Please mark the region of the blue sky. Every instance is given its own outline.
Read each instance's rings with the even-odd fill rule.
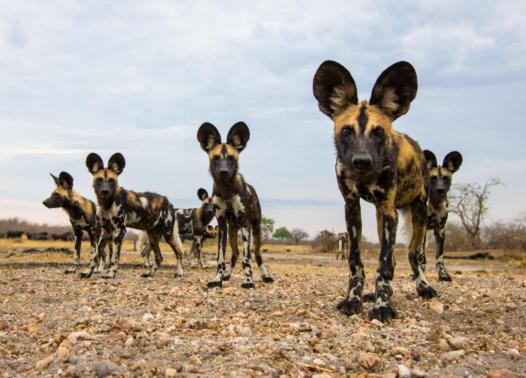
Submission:
[[[417,139],[423,148],[432,149],[440,159],[453,148],[464,154],[464,164],[453,180],[457,182],[484,181],[491,176],[499,176],[506,185],[495,190],[491,200],[490,219],[511,219],[526,209],[523,193],[526,182],[526,155],[524,151],[526,87],[526,25],[523,20],[525,1],[419,1],[335,1],[328,3],[305,1],[265,2],[221,1],[141,1],[118,2],[96,1],[0,1],[0,181],[0,217],[13,216],[54,224],[67,224],[65,213],[44,208],[41,202],[53,188],[49,172],[67,171],[74,176],[77,191],[94,199],[90,176],[84,164],[86,154],[95,150],[106,160],[115,150],[124,153],[128,164],[119,182],[126,188],[139,191],[150,190],[165,194],[179,207],[195,206],[197,187],[212,189],[205,156],[195,139],[198,126],[205,121],[213,122],[225,136],[231,124],[243,120],[251,127],[251,140],[241,156],[241,170],[247,181],[255,185],[263,204],[263,213],[276,219],[278,225],[305,228],[311,235],[323,228],[344,230],[343,202],[337,188],[334,170],[335,155],[330,120],[318,111],[311,89],[313,74],[322,60],[335,59],[349,68],[358,85],[359,97],[367,100],[374,82],[384,68],[399,60],[408,60],[416,67],[420,88],[408,114],[396,121],[395,127]],[[364,233],[370,239],[376,239],[373,206],[363,205]]]

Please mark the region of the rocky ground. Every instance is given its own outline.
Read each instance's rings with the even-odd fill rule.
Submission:
[[[257,276],[255,290],[242,290],[240,266],[236,275],[220,289],[206,289],[206,283],[213,275],[214,269],[188,268],[183,279],[174,279],[173,257],[166,252],[164,266],[153,279],[141,279],[142,268],[136,252],[123,253],[122,259],[125,263],[114,280],[105,280],[95,276],[88,280],[62,273],[71,257],[62,253],[24,253],[20,247],[0,251],[0,373],[3,377],[26,376],[262,376],[304,376],[329,377],[346,375],[375,377],[474,376],[526,376],[526,271],[518,262],[498,260],[489,261],[445,260],[455,280],[451,283],[438,283],[433,268],[428,276],[440,295],[437,301],[424,301],[416,297],[405,256],[399,256],[394,287],[394,300],[400,318],[388,324],[367,321],[367,312],[373,305],[364,304],[364,314],[348,317],[337,312],[335,306],[345,293],[348,273],[345,263],[334,259],[334,255],[321,255],[297,252],[274,252],[273,247],[265,254],[268,267],[276,279],[273,284],[263,284]],[[369,252],[365,257],[368,290],[372,288],[377,256]]]

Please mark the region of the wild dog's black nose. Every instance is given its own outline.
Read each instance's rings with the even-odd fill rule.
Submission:
[[[437,188],[436,191],[438,194],[443,194],[445,193],[445,189],[443,188]]]
[[[358,169],[363,170],[370,168],[372,165],[372,160],[371,156],[367,155],[357,155],[352,158],[352,165]]]
[[[108,189],[102,189],[101,191],[101,195],[106,196],[108,196],[110,193]]]
[[[222,178],[227,178],[229,174],[228,170],[220,170],[219,173]]]

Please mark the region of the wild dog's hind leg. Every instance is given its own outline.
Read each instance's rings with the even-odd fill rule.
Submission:
[[[251,255],[252,233],[250,227],[242,227],[241,230],[243,246],[243,259],[242,264],[244,280],[241,288],[253,288],[255,287],[252,276],[251,261]]]
[[[417,198],[411,206],[412,235],[408,254],[409,260],[416,282],[416,289],[419,296],[426,299],[438,296],[437,293],[429,284],[424,272],[424,266],[422,265],[425,261],[423,243],[427,229],[427,209],[426,202]]]
[[[337,305],[337,309],[345,315],[350,315],[360,313],[363,307],[362,302],[362,297],[365,275],[363,264],[361,259],[360,246],[362,228],[361,215],[361,211],[359,199],[350,202],[345,205],[345,217],[350,240],[349,260],[348,260],[350,272],[348,286],[348,290],[346,298]]]
[[[223,276],[223,281],[227,281],[230,280],[232,274],[238,259],[239,254],[238,241],[238,234],[239,228],[232,225],[228,225],[228,238],[230,247],[232,251],[231,261],[230,265],[226,270],[225,274]],[[226,248],[225,251],[226,253]]]
[[[376,214],[379,230],[381,247],[379,263],[375,285],[375,303],[373,308],[369,313],[369,320],[376,319],[384,322],[389,321],[397,317],[397,313],[392,303],[392,298],[393,292],[391,284],[393,279],[395,262],[394,263],[393,249],[395,244],[398,219],[398,215],[395,208],[388,205],[378,205]]]
[[[153,277],[156,271],[160,267],[161,261],[161,253],[159,245],[160,236],[160,232],[158,230],[148,231],[148,242],[145,246],[143,253],[148,247],[147,256],[153,248],[155,258],[155,262],[149,266],[150,270],[147,272],[142,274],[142,277]]]
[[[174,226],[166,230],[164,236],[166,241],[174,252],[176,259],[176,272],[174,276],[175,278],[183,277],[184,273],[182,262],[183,258],[183,245],[178,230],[177,221],[175,221]],[[162,257],[160,253],[159,254],[160,261],[162,261]]]
[[[444,265],[444,254],[445,232],[445,228],[439,226],[434,229],[434,233],[436,242],[436,266],[438,274],[438,281],[452,281],[451,277],[448,273]]]
[[[152,248],[150,243],[149,241],[145,243],[143,248],[141,252],[141,256],[143,257],[144,265],[146,268],[150,268],[151,267],[149,259],[150,254],[152,250]]]
[[[103,228],[102,233],[98,232],[99,236],[97,241],[96,239],[97,246],[91,249],[90,263],[88,269],[85,271],[80,273],[80,277],[85,278],[89,278],[98,267],[100,273],[102,272],[100,264],[104,264],[105,253],[104,252],[106,244],[108,244],[109,240],[111,244],[111,229]],[[111,247],[109,252],[107,256],[111,255]]]
[[[110,265],[108,271],[101,276],[104,278],[113,278],[115,277],[119,267],[121,249],[123,240],[126,233],[126,228],[124,222],[124,215],[115,220],[117,224],[116,224],[112,234],[113,242],[113,248]]]
[[[195,251],[196,257],[198,260],[200,267],[203,268],[205,267],[204,260],[203,252],[202,250],[203,236],[199,235],[200,236],[196,236],[193,242],[192,246]]]
[[[82,229],[78,228],[74,228],[75,242],[74,262],[73,265],[69,268],[65,270],[64,274],[74,273],[76,272],[80,264],[80,256],[82,239],[83,233]],[[90,235],[90,239],[91,241],[91,237]]]
[[[228,226],[225,217],[218,217],[218,232],[217,236],[218,242],[217,267],[217,271],[216,275],[213,280],[208,282],[207,286],[210,288],[222,286],[222,282],[226,274],[225,257],[226,248],[227,240]]]
[[[262,281],[266,283],[270,283],[275,282],[273,278],[267,270],[263,262],[261,251],[261,235],[260,222],[259,221],[252,223],[252,233],[254,248],[254,253],[257,264],[261,275]]]

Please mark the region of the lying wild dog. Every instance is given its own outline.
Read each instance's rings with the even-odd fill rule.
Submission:
[[[348,259],[349,238],[348,233],[344,232],[344,233],[337,233],[338,249],[336,259],[338,259],[341,253],[341,259],[343,260]]]
[[[446,270],[444,264],[444,255],[445,227],[448,216],[448,202],[447,195],[451,186],[452,176],[460,167],[462,163],[462,155],[457,151],[452,151],[446,155],[441,166],[437,165],[437,159],[433,152],[424,149],[424,153],[429,171],[429,178],[430,194],[428,204],[428,216],[427,229],[433,229],[436,243],[436,265],[439,281],[451,281],[451,277]]]
[[[209,224],[213,219],[215,212],[212,200],[205,189],[199,188],[197,192],[198,197],[201,201],[201,206],[197,208],[181,209],[176,209],[175,213],[178,224],[179,233],[181,240],[191,240],[192,242],[189,258],[190,260],[194,251],[201,267],[205,267],[202,254],[202,244],[205,239],[210,237],[213,230],[213,226],[210,231],[208,228]],[[149,267],[149,255],[152,250],[145,233],[140,233],[138,246],[143,246],[141,254],[144,259],[145,265]]]
[[[175,209],[165,196],[149,192],[140,193],[126,190],[118,185],[118,177],[122,172],[125,166],[125,160],[122,154],[116,153],[109,159],[107,168],[105,168],[101,157],[95,153],[90,153],[86,160],[86,166],[93,176],[93,186],[96,194],[98,205],[97,213],[102,226],[103,235],[100,239],[98,250],[103,249],[106,242],[111,240],[114,246],[108,271],[104,275],[105,279],[115,277],[118,268],[122,243],[128,227],[146,231],[155,254],[155,262],[151,267],[149,272],[143,274],[144,278],[152,276],[161,264],[162,258],[159,246],[159,241],[162,236],[173,250],[177,261],[176,277],[181,277],[183,273],[182,264],[182,243],[179,236],[178,227],[175,216]],[[80,274],[84,277],[90,277],[95,267],[96,255],[92,254],[89,270]]]
[[[50,174],[56,185],[55,190],[51,193],[50,197],[42,202],[48,208],[62,208],[67,212],[73,231],[75,238],[75,245],[74,264],[70,268],[66,269],[65,273],[73,273],[77,271],[80,263],[80,256],[83,231],[86,231],[89,237],[92,255],[97,255],[96,250],[98,240],[101,232],[101,228],[96,213],[96,206],[92,201],[81,196],[73,190],[73,178],[68,172],[61,172],[58,177]]]
[[[235,266],[239,254],[237,242],[238,230],[241,230],[243,245],[243,260],[242,264],[244,275],[243,288],[254,288],[251,266],[251,250],[253,244],[255,257],[264,282],[274,282],[272,277],[265,268],[260,250],[261,244],[261,207],[255,189],[245,181],[239,171],[239,154],[245,148],[250,136],[249,128],[244,122],[238,122],[229,129],[226,143],[222,143],[220,134],[216,127],[209,123],[202,124],[198,130],[197,137],[202,149],[209,155],[209,169],[214,181],[212,199],[215,209],[215,215],[218,222],[218,240],[217,273],[214,279],[208,283],[208,287],[221,287],[223,281],[229,280]],[[225,262],[227,236],[232,250],[232,255],[230,268],[227,272]]]
[[[409,260],[416,279],[416,290],[422,298],[436,297],[437,293],[429,284],[420,263],[423,259],[423,241],[426,230],[428,190],[428,172],[424,156],[417,142],[392,128],[392,121],[407,112],[417,92],[417,77],[414,69],[408,62],[399,62],[386,69],[378,78],[373,88],[370,100],[359,102],[355,82],[348,70],[337,62],[325,61],[318,69],[313,80],[313,92],[321,111],[334,121],[334,140],[337,154],[336,171],[339,188],[344,198],[347,229],[350,238],[349,263],[350,271],[348,296],[336,307],[346,315],[362,312],[362,295],[365,275],[360,253],[360,244],[362,227],[360,205],[360,198],[375,204],[376,210],[378,235],[381,243],[380,257],[375,286],[375,303],[368,318],[388,321],[396,317],[397,313],[392,303],[392,286],[395,263],[393,253],[396,237],[398,218],[397,209],[405,210],[410,217],[413,232],[409,248]]]

